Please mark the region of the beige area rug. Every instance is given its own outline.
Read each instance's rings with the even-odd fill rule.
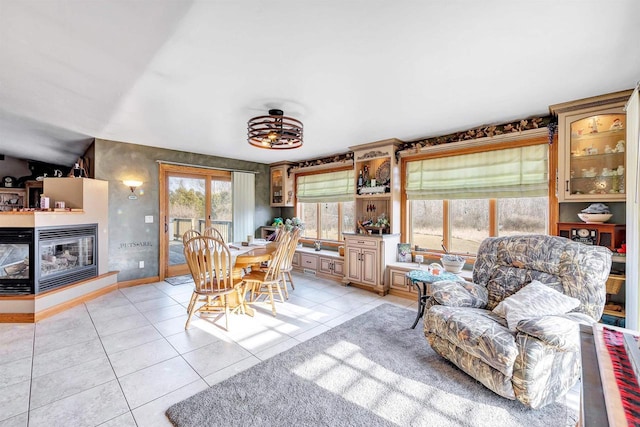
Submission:
[[[187,275],[183,275],[171,277],[167,277],[164,281],[174,286],[182,285],[185,284],[189,283],[193,283],[193,279],[191,275],[189,274]]]
[[[538,410],[530,410],[518,402],[505,399],[493,393],[431,350],[420,327],[410,329],[415,312],[388,304],[384,304],[376,308],[230,378],[170,407],[166,414],[176,426],[424,426],[500,426],[552,427],[575,426],[578,416],[576,411],[567,407],[564,399]]]

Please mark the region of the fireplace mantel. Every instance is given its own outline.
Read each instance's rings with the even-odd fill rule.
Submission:
[[[80,281],[39,295],[0,296],[0,322],[33,322],[88,300],[117,287],[117,273],[108,271],[108,181],[83,178],[45,178],[43,192],[50,200],[51,205],[57,201],[65,201],[66,207],[78,210],[61,212],[55,211],[6,212],[0,214],[0,228],[31,228],[35,230],[45,227],[58,227],[97,224],[97,277]]]

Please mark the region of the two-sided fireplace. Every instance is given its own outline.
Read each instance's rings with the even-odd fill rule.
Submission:
[[[97,254],[97,224],[86,224],[86,225],[31,228],[0,228],[0,295],[17,294],[36,294],[61,287],[97,276],[98,271]]]

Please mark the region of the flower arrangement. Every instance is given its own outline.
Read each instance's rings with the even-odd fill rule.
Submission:
[[[277,227],[284,227],[285,230],[289,231],[295,228],[299,228],[303,229],[304,225],[298,217],[288,218],[284,220],[279,217],[274,219],[274,223],[273,221],[272,226]]]

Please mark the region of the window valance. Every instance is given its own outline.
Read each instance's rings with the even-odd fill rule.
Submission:
[[[546,196],[548,192],[548,144],[535,145],[428,159],[407,163],[406,192],[408,199],[429,199],[433,200],[458,199],[537,197]]]
[[[354,186],[354,173],[353,169],[299,176],[297,179],[297,185],[296,194],[298,202],[307,203],[336,202],[345,202],[353,200],[355,191]]]

